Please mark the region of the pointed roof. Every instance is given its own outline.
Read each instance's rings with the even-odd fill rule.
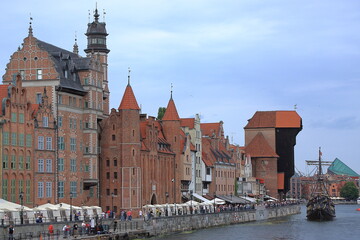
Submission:
[[[118,109],[119,110],[140,110],[140,109],[137,103],[135,96],[131,87],[130,84],[128,84],[125,90],[122,100]]]
[[[271,147],[261,132],[259,132],[251,141],[245,148],[245,152],[253,157],[279,157],[276,153]]]
[[[169,101],[164,115],[162,119],[164,121],[176,120],[180,120],[175,104],[172,98],[172,96]]]
[[[340,160],[337,157],[333,162],[328,169],[328,172],[331,173],[338,175],[345,175],[353,177],[360,177],[360,175],[358,174],[344,163]]]
[[[301,122],[301,118],[297,113],[296,111],[257,111],[252,118],[248,120],[248,123],[245,127],[245,129],[254,128],[301,128],[302,124]]]

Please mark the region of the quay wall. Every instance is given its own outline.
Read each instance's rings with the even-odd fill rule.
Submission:
[[[266,208],[262,206],[258,206],[256,209],[228,212],[202,214],[186,215],[173,216],[154,218],[145,222],[141,219],[135,219],[130,222],[123,222],[116,219],[116,230],[114,233],[114,219],[103,219],[101,223],[108,227],[111,233],[101,236],[101,239],[127,239],[138,236],[153,236],[164,235],[179,232],[214,227],[224,225],[236,224],[269,219],[281,217],[300,213],[301,209],[300,205],[292,205],[273,208]],[[68,223],[70,222],[52,222],[52,223],[29,224],[19,225],[15,225],[15,239],[39,239],[41,234],[43,239],[47,239],[48,233],[48,226],[51,224],[54,226],[55,234],[56,235],[55,239],[62,238],[62,227],[67,223],[71,226],[76,222]],[[0,230],[0,239],[7,239],[8,233],[7,226],[3,226]],[[78,236],[77,239],[100,239],[99,235],[93,236]],[[77,222],[78,226],[81,226],[81,221]]]
[[[144,224],[144,227],[149,234],[153,236],[162,235],[178,232],[207,228],[224,225],[236,224],[254,221],[263,220],[291,215],[300,213],[301,210],[300,205],[292,205],[290,206],[286,206],[274,208],[257,207],[257,209],[244,211],[227,212],[204,214],[191,215],[173,216],[164,218],[155,218]]]

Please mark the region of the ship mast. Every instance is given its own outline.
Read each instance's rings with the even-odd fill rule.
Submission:
[[[321,147],[319,147],[319,155],[318,160],[306,160],[307,165],[313,165],[318,166],[317,179],[316,183],[312,192],[311,195],[325,194],[328,195],[327,187],[326,187],[323,174],[322,171],[322,167],[325,165],[330,166],[332,162],[330,161],[322,161],[322,156]]]

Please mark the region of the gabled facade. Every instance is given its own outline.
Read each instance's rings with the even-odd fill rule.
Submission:
[[[174,202],[175,190],[174,180],[175,178],[175,155],[171,148],[171,146],[164,136],[162,125],[152,117],[148,117],[144,114],[140,114],[140,109],[137,103],[136,99],[129,81],[118,110],[112,109],[109,117],[103,120],[101,124],[101,134],[100,138],[101,156],[100,160],[101,204],[103,209],[116,211],[117,215],[121,209],[128,209],[139,210],[143,205],[150,204],[160,204]]]
[[[191,143],[194,148],[192,152],[193,156],[192,157],[192,179],[189,188],[193,192],[198,194],[203,195],[203,173],[205,166],[202,160],[201,136],[200,119],[199,114],[196,114],[195,118],[181,118],[181,128],[185,133],[190,135],[190,139]]]
[[[212,180],[208,191],[210,195],[235,195],[235,177],[236,167],[235,160],[231,156],[230,146],[228,138],[224,138],[223,123],[222,121],[218,123],[202,123],[201,125],[202,137],[203,157],[208,163],[213,168],[209,168],[212,172],[211,174]]]
[[[26,204],[31,207],[49,201],[53,203],[70,202],[70,196],[74,199],[73,203],[79,205],[97,205],[99,201],[98,185],[99,181],[99,163],[98,123],[109,114],[109,95],[107,75],[107,55],[109,51],[106,46],[106,32],[105,23],[99,22],[99,15],[96,9],[93,22],[89,24],[86,34],[88,38],[88,45],[86,50],[87,56],[82,58],[78,53],[77,45],[75,41],[73,53],[40,40],[34,36],[31,23],[29,29],[29,33],[22,45],[11,57],[3,77],[3,83],[7,85],[13,82],[13,75],[20,74],[22,87],[27,91],[26,101],[40,106],[43,100],[45,88],[47,105],[46,109],[40,109],[37,129],[30,134],[34,141],[32,145],[32,154],[29,161],[33,171],[32,176],[42,169],[42,159],[46,170],[46,161],[53,155],[52,162],[48,161],[48,170],[52,167],[55,180],[50,186],[50,177],[43,184],[39,183],[30,190],[34,195]],[[45,113],[56,121],[49,120],[49,124],[46,128],[47,134],[43,136],[43,121],[42,117]],[[46,136],[54,137],[51,141],[52,149],[42,149],[42,137],[46,146]],[[3,189],[11,188],[11,183],[3,183]],[[40,173],[39,176],[52,175]],[[40,150],[38,142],[40,140]]]

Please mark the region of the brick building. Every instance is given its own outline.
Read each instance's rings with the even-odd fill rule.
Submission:
[[[301,118],[296,111],[257,111],[245,127],[245,152],[250,154],[252,159],[253,174],[257,178],[265,179],[266,188],[271,196],[276,197],[283,196],[290,188],[290,179],[294,174],[294,147],[296,143],[296,136],[302,129],[302,123]]]
[[[87,34],[88,42],[85,58],[79,55],[76,40],[72,52],[59,48],[34,37],[32,27],[30,22],[29,33],[22,45],[11,57],[3,77],[3,83],[19,87],[13,80],[13,76],[17,74],[21,76],[21,87],[26,90],[26,99],[13,99],[12,95],[16,96],[17,92],[10,92],[9,100],[23,105],[29,102],[32,107],[41,106],[34,116],[28,116],[30,108],[25,111],[23,106],[21,110],[10,114],[18,114],[19,121],[21,114],[27,114],[26,119],[30,127],[24,133],[22,123],[18,122],[16,129],[11,128],[9,132],[10,136],[21,136],[17,139],[11,138],[17,145],[23,142],[23,134],[31,134],[26,136],[31,136],[31,146],[21,150],[16,149],[14,144],[9,150],[2,147],[6,156],[10,156],[16,162],[15,169],[2,168],[2,174],[11,176],[11,182],[2,182],[2,195],[10,194],[18,196],[21,191],[13,192],[13,186],[19,187],[24,186],[24,193],[29,192],[25,202],[29,206],[49,202],[54,203],[70,201],[70,197],[74,198],[73,203],[79,205],[97,205],[99,201],[98,189],[99,177],[98,154],[98,123],[108,115],[109,109],[109,95],[107,75],[107,55],[109,51],[106,46],[106,32],[105,23],[99,21],[99,15],[96,9],[94,16],[94,21],[88,24]],[[23,156],[30,163],[31,169],[26,174],[27,178],[23,177],[24,173],[14,175],[14,170],[19,171]],[[32,183],[27,187],[26,178]],[[11,161],[4,157],[3,161]],[[3,132],[8,130],[3,128]],[[6,162],[2,164],[6,166]]]

